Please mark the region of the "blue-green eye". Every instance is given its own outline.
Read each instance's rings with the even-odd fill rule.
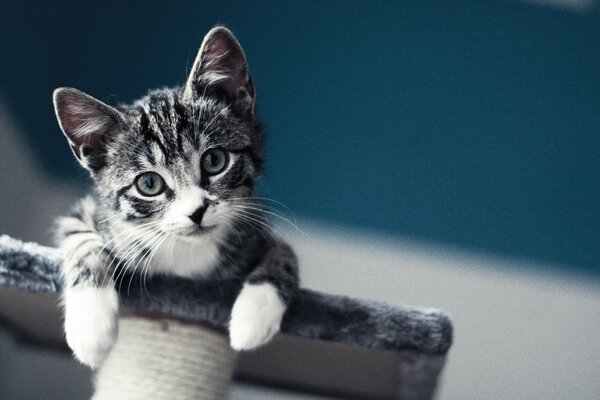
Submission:
[[[217,174],[221,172],[227,167],[228,163],[228,155],[224,150],[216,148],[216,149],[207,150],[202,156],[201,161],[201,166],[203,170],[208,174],[213,175]]]
[[[165,182],[163,178],[158,174],[154,172],[145,172],[137,177],[135,181],[136,188],[142,195],[147,196],[155,196],[161,194],[165,189]]]

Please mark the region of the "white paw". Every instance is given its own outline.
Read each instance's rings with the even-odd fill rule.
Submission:
[[[116,339],[118,331],[118,296],[114,288],[110,287],[100,288],[88,287],[84,288],[70,288],[65,291],[64,299],[65,313],[65,329],[67,342],[77,359],[83,363],[93,368],[100,366],[110,351]]]
[[[287,307],[280,297],[275,287],[267,282],[261,284],[245,284],[234,304],[229,326],[231,347],[236,350],[249,350],[265,344],[279,331],[282,318]]]

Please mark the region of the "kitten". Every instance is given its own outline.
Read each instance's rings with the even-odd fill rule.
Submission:
[[[227,28],[217,27],[206,34],[186,84],[179,88],[153,91],[130,106],[112,107],[73,88],[60,88],[54,91],[54,105],[59,124],[80,164],[89,171],[94,183],[94,193],[80,201],[71,214],[58,220],[57,239],[64,258],[62,270],[65,284],[64,296],[66,340],[77,358],[91,367],[99,366],[112,347],[118,332],[117,322],[119,303],[116,285],[125,272],[132,274],[166,274],[199,279],[223,278],[242,279],[244,284],[234,304],[229,325],[231,346],[237,350],[251,349],[266,343],[279,329],[283,314],[298,288],[297,260],[291,248],[271,234],[256,197],[252,197],[255,182],[263,172],[263,138],[255,111],[255,93],[244,53],[237,40]]]

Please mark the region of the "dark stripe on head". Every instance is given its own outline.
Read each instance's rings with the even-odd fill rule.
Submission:
[[[149,109],[149,118],[151,117],[155,122],[160,132],[155,132],[156,136],[162,137],[164,146],[170,154],[174,154],[177,144],[176,132],[173,132],[174,127],[171,118],[169,97],[162,93],[156,93],[150,97],[150,100],[148,105]]]
[[[186,108],[180,103],[178,99],[176,99],[173,105],[175,112],[177,117],[176,124],[177,145],[180,152],[183,152],[183,147],[182,143],[183,137],[184,132],[188,130],[189,126]]]
[[[156,160],[153,153],[146,148],[139,153],[138,157],[139,158],[135,160],[136,162],[136,166],[138,169],[141,168],[141,163],[139,159],[143,157],[145,157],[148,162],[152,165],[155,166],[156,164]]]
[[[153,142],[157,144],[160,149],[163,153],[165,160],[165,162],[168,166],[169,162],[169,153],[165,146],[155,133],[150,129],[149,122],[149,117],[141,107],[139,110],[141,115],[140,118],[140,132],[144,138],[146,144]]]

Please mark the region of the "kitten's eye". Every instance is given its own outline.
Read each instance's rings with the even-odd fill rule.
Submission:
[[[137,189],[142,195],[147,196],[155,196],[161,193],[165,190],[165,182],[163,178],[158,174],[154,172],[147,172],[140,175],[136,178],[135,183]]]
[[[201,162],[201,166],[204,171],[210,175],[214,175],[219,173],[223,171],[226,167],[228,163],[228,156],[226,152],[221,149],[212,149],[207,151],[202,155]]]

